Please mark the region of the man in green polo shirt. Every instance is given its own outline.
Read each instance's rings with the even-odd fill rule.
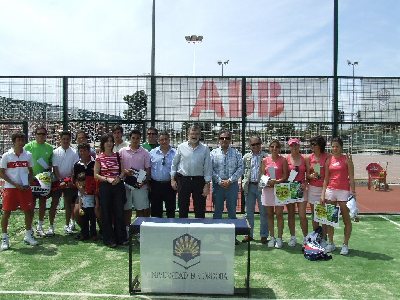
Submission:
[[[40,126],[35,129],[35,140],[28,143],[24,146],[24,149],[32,154],[33,168],[32,166],[34,176],[40,173],[47,171],[51,171],[52,167],[53,146],[46,142],[47,130],[44,126]],[[45,233],[43,230],[43,222],[45,214],[47,197],[39,196],[39,221],[37,227],[36,234],[41,237],[45,237]]]
[[[142,147],[148,151],[150,151],[155,148],[159,146],[158,139],[158,130],[154,127],[149,127],[147,130],[147,141],[141,145]]]

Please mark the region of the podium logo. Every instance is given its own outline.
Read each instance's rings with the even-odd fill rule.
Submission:
[[[194,237],[189,234],[185,234],[173,240],[173,254],[175,257],[174,263],[175,263],[186,269],[186,270],[200,263],[200,257],[201,241]]]

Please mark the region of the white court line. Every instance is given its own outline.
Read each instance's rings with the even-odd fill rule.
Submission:
[[[54,292],[32,291],[10,291],[12,290],[6,291],[0,290],[0,295],[26,295],[31,296],[35,295],[44,296],[54,296],[52,297],[61,296],[70,296],[75,298],[73,299],[78,299],[81,297],[93,297],[111,299],[115,298],[130,299],[140,299],[151,300],[155,298],[145,295],[140,294],[130,295],[107,294],[85,293],[59,292]],[[184,299],[186,300],[191,299],[195,300],[202,299],[212,299],[207,297],[201,296],[174,295],[168,296],[169,295],[164,296],[156,295],[156,299],[174,299],[172,300],[180,299]],[[240,300],[243,298],[235,298],[229,297],[230,300]]]
[[[124,298],[129,299],[127,298],[133,299],[133,296],[129,295],[104,294],[87,293],[83,293],[61,292],[54,292],[32,291],[4,291],[0,290],[0,295],[3,294],[7,294],[12,295],[10,294],[19,295],[32,295],[53,296],[63,296],[84,297],[89,297],[110,298]],[[152,299],[150,298],[149,298],[144,296],[143,299]]]
[[[394,222],[396,221],[391,220],[388,218],[384,216],[380,215],[378,216],[394,224],[400,228],[400,223]]]

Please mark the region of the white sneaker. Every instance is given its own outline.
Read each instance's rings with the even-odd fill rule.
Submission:
[[[76,230],[75,221],[70,220],[69,227],[71,230],[71,231],[75,231]]]
[[[268,243],[267,246],[267,247],[272,248],[275,246],[275,241],[276,241],[274,237],[271,237],[271,238]]]
[[[29,235],[25,235],[24,239],[23,239],[25,243],[29,245],[34,246],[38,245],[38,243],[30,233]]]
[[[333,252],[336,248],[334,244],[332,243],[328,243],[326,247],[325,248],[326,253]]]
[[[50,225],[50,226],[47,232],[46,231],[46,236],[51,237],[55,235],[55,233],[54,226]]]
[[[288,243],[288,246],[293,247],[297,246],[296,245],[297,239],[295,236],[291,236],[291,237]]]
[[[8,235],[4,237],[2,237],[1,247],[1,251],[8,250],[10,246],[9,243],[9,239]]]
[[[346,255],[350,252],[349,251],[348,245],[343,244],[343,245],[340,252],[341,255]]]
[[[67,235],[73,234],[73,232],[69,225],[65,225],[64,228],[64,229],[65,234],[69,234]]]
[[[320,243],[320,246],[324,248],[326,248],[327,244],[326,240],[322,239]]]
[[[42,226],[41,225],[37,225],[36,231],[36,235],[40,237],[45,237],[46,235],[44,231]]]
[[[283,247],[283,242],[281,238],[278,238],[276,239],[275,248],[277,248],[279,249]]]

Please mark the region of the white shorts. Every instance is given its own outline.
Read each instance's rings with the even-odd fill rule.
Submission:
[[[345,190],[341,190],[331,189],[327,188],[325,194],[325,199],[331,201],[337,201],[346,202],[348,198],[350,195],[350,191]]]
[[[136,189],[129,187],[126,186],[126,196],[127,200],[124,206],[124,210],[131,210],[134,206],[135,210],[142,210],[147,209],[150,207],[148,195],[148,189]]]
[[[308,202],[313,205],[320,202],[321,194],[322,196],[322,191],[323,187],[319,187],[310,185],[309,184],[307,193],[308,195]]]
[[[262,189],[261,199],[263,207],[264,206],[284,206],[284,204],[280,205],[276,205],[275,201],[274,188],[266,187]]]

